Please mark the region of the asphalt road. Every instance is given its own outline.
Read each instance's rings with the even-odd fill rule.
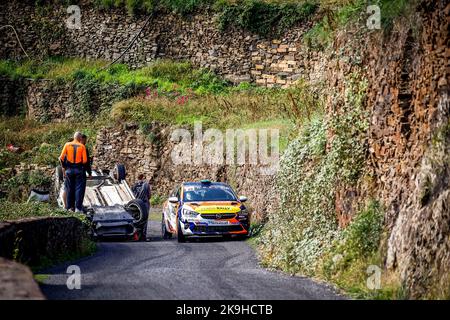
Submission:
[[[179,244],[176,240],[162,240],[160,236],[160,222],[149,221],[149,230],[150,242],[103,242],[98,244],[98,250],[93,256],[52,268],[43,272],[41,288],[48,299],[216,299],[271,299],[343,299],[335,291],[328,286],[303,277],[295,277],[276,272],[269,271],[259,266],[254,251],[245,241],[203,240]],[[68,265],[79,265],[81,273],[81,289],[68,290],[66,283],[69,276],[66,272]]]

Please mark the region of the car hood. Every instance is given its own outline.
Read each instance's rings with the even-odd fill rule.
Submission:
[[[237,202],[218,202],[208,201],[206,202],[185,203],[183,207],[197,212],[201,214],[204,213],[238,213],[241,209],[241,204]]]

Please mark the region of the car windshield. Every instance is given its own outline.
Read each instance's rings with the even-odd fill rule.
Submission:
[[[227,186],[223,185],[190,185],[184,187],[183,196],[183,201],[188,202],[214,201],[236,201],[236,196],[231,188]]]

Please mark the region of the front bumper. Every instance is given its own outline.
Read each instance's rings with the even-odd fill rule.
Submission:
[[[92,227],[91,230],[94,238],[132,238],[137,231],[134,225],[134,218],[127,212],[126,212],[122,206],[116,205],[117,206],[105,207],[95,207],[88,211],[88,217],[90,217]]]
[[[181,222],[181,228],[184,236],[205,236],[228,235],[248,235],[248,224],[247,220],[241,220],[233,219],[216,221],[218,220],[198,219],[187,219]]]
[[[126,222],[104,222],[102,223],[97,223],[93,225],[92,231],[95,238],[126,238],[133,237],[136,231],[136,230],[132,223]]]

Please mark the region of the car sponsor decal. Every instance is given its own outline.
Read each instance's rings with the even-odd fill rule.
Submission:
[[[224,205],[219,206],[215,205],[217,206],[201,206],[196,208],[195,211],[201,214],[202,213],[236,213],[240,211],[240,208],[236,206],[222,206]]]

